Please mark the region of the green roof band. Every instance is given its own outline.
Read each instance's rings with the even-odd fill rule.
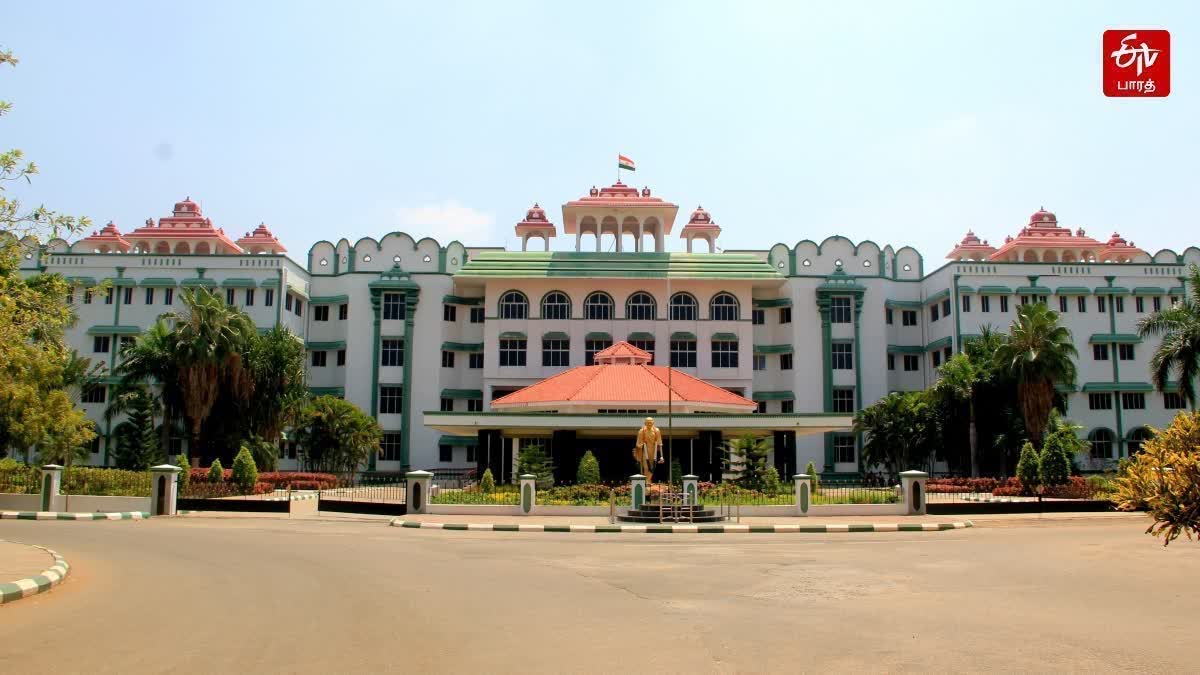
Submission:
[[[1095,295],[1107,295],[1111,294],[1116,295],[1128,295],[1130,291],[1126,288],[1113,286],[1103,286],[1101,287],[1097,287],[1093,290]]]
[[[611,334],[604,332],[590,332],[585,335],[585,340],[612,340]]]
[[[96,279],[94,277],[84,276],[67,276],[65,278],[67,282],[73,285],[77,285],[87,287],[93,287],[97,285]]]
[[[1065,286],[1054,289],[1054,293],[1061,296],[1086,296],[1091,295],[1092,291],[1088,287],[1070,286]]]
[[[527,335],[523,332],[515,331],[507,331],[503,332],[499,335],[499,339],[527,339]]]
[[[346,341],[311,341],[306,343],[306,349],[316,351],[339,350],[346,348]]]
[[[443,298],[443,304],[449,304],[471,306],[483,305],[483,297],[468,297],[453,295],[445,295]]]
[[[260,286],[264,288],[279,288],[280,284],[280,280],[277,278],[272,279],[266,279],[261,282]]]
[[[1177,296],[1181,296],[1185,295],[1185,288],[1182,286],[1177,286],[1169,289],[1168,292],[1170,295]]]
[[[627,339],[631,341],[636,340],[642,341],[647,340],[653,340],[656,338],[653,334],[646,332],[634,332],[630,333]]]
[[[1053,386],[1058,393],[1075,393],[1078,389],[1076,386],[1062,383],[1057,383]]]
[[[335,296],[313,296],[309,298],[309,304],[314,305],[326,305],[343,304],[349,302],[349,295],[337,295]]]
[[[919,310],[923,308],[923,304],[919,301],[893,300],[889,299],[885,301],[885,308]]]
[[[1106,343],[1129,344],[1139,344],[1142,340],[1138,335],[1132,334],[1105,334],[1092,334],[1089,339],[1089,344]]]
[[[483,399],[483,394],[482,390],[463,389],[448,389],[441,390],[441,397],[451,399]]]
[[[777,345],[754,345],[753,351],[757,354],[789,354],[793,353],[793,346],[790,344],[781,344]]]
[[[1136,287],[1132,290],[1134,295],[1165,295],[1167,292],[1163,287]]]
[[[542,339],[547,340],[569,340],[569,336],[567,333],[560,331],[551,331],[553,332],[548,332],[542,335]]]
[[[1016,293],[1020,295],[1049,295],[1053,292],[1050,288],[1042,286],[1023,286],[1016,289]]]
[[[134,279],[126,277],[110,277],[103,280],[116,287],[131,287],[137,285],[137,281]]]
[[[716,341],[738,341],[738,336],[734,333],[723,332],[714,333],[711,337],[711,340]]]
[[[792,302],[790,298],[783,298],[765,299],[753,298],[752,303],[754,308],[769,308],[788,307],[792,306]]]
[[[344,387],[310,387],[309,392],[314,395],[319,396],[327,396],[345,397]]]
[[[1085,393],[1100,392],[1114,392],[1147,393],[1152,392],[1153,388],[1151,384],[1142,382],[1090,382],[1083,385],[1081,391]]]
[[[670,339],[678,341],[683,340],[697,340],[696,334],[689,332],[675,332],[670,335]]]
[[[931,351],[953,346],[953,339],[951,336],[947,336],[929,343],[925,347],[925,351]]]
[[[949,298],[951,293],[949,289],[945,289],[925,299],[925,304],[930,304],[941,301],[942,299]]]
[[[255,288],[258,284],[254,279],[248,278],[228,278],[221,281],[220,286],[227,288]]]
[[[985,285],[979,287],[978,292],[981,295],[1007,295],[1012,293],[1012,289],[1006,286],[996,285]]]
[[[87,335],[108,335],[131,336],[141,335],[142,331],[140,327],[131,325],[96,325],[91,327],[87,331]]]
[[[443,342],[441,348],[444,351],[479,352],[483,352],[483,343],[471,343]]]
[[[923,346],[917,345],[893,345],[889,344],[887,347],[887,352],[890,353],[908,354],[917,355],[924,354],[926,350]]]
[[[441,435],[438,440],[438,445],[461,446],[478,446],[478,436],[452,435]]]
[[[752,395],[751,399],[757,402],[761,401],[786,400],[795,400],[794,392],[787,390],[781,390],[777,391],[755,391]]]
[[[208,278],[188,278],[180,281],[179,285],[183,287],[204,287],[211,288],[216,287],[217,283],[215,280]]]
[[[966,285],[961,285],[957,287],[959,294],[965,294],[974,293],[975,291],[973,287]]]
[[[140,281],[138,285],[149,288],[173,288],[178,285],[175,280],[171,278],[155,278],[145,278]]]

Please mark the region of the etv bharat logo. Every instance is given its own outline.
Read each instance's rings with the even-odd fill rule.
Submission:
[[[1102,37],[1103,86],[1104,94],[1109,97],[1166,97],[1170,92],[1170,33],[1165,30],[1106,30]]]

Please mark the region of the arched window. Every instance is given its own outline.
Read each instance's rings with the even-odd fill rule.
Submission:
[[[1094,459],[1109,459],[1113,457],[1113,449],[1115,438],[1113,432],[1105,428],[1100,428],[1092,431],[1089,435],[1089,441],[1091,445],[1091,457]]]
[[[501,296],[499,304],[499,318],[504,319],[526,319],[528,316],[528,301],[525,295],[518,291],[508,291]]]
[[[695,297],[688,293],[682,292],[673,295],[670,300],[670,304],[671,320],[675,320],[694,321],[698,319],[698,303]]]
[[[726,292],[721,292],[713,297],[710,304],[710,319],[724,321],[734,321],[738,320],[738,301],[734,296]]]
[[[1151,439],[1153,435],[1151,431],[1145,427],[1138,427],[1130,433],[1127,445],[1128,453],[1130,457],[1142,451],[1142,447],[1144,442]]]
[[[541,303],[541,319],[569,319],[571,314],[571,302],[568,296],[564,293],[557,291],[553,291],[544,296]]]
[[[610,320],[613,316],[614,301],[607,293],[601,292],[594,292],[585,298],[584,307],[584,316],[588,319]]]
[[[654,298],[646,292],[636,292],[627,298],[626,307],[626,318],[636,320],[654,320],[656,317],[656,306]]]

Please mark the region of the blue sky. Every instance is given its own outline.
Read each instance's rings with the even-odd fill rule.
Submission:
[[[559,205],[613,179],[618,151],[638,161],[631,181],[681,205],[681,218],[702,203],[724,228],[720,244],[730,250],[835,235],[917,247],[935,267],[968,227],[997,244],[1044,204],[1066,224],[1103,239],[1115,229],[1149,251],[1199,244],[1200,12],[1184,3],[1024,3],[1012,2],[736,3],[602,2],[283,3],[8,3],[0,12],[0,45],[21,57],[20,67],[0,73],[0,95],[15,107],[0,124],[0,147],[21,147],[43,171],[18,197],[131,229],[190,194],[225,231],[238,235],[265,220],[300,261],[316,239],[380,235],[396,229],[474,245],[517,245],[511,227],[536,200],[560,222]],[[1166,28],[1172,32],[1172,94],[1163,100],[1105,99],[1100,86],[1100,33],[1109,28]],[[553,248],[569,249],[574,243],[561,236]]]

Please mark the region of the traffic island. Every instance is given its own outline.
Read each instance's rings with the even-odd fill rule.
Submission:
[[[972,521],[889,523],[775,524],[654,524],[638,525],[598,524],[533,524],[511,523],[450,523],[408,520],[397,518],[390,522],[391,526],[400,528],[468,531],[615,534],[633,533],[644,534],[819,534],[842,533],[921,532],[933,532],[964,529],[973,527]]]
[[[54,551],[44,547],[22,543],[0,540],[0,579],[17,577],[12,581],[0,583],[0,604],[6,604],[33,595],[45,592],[62,582],[69,572],[70,567],[66,560]],[[45,568],[46,563],[50,563],[50,567]]]

